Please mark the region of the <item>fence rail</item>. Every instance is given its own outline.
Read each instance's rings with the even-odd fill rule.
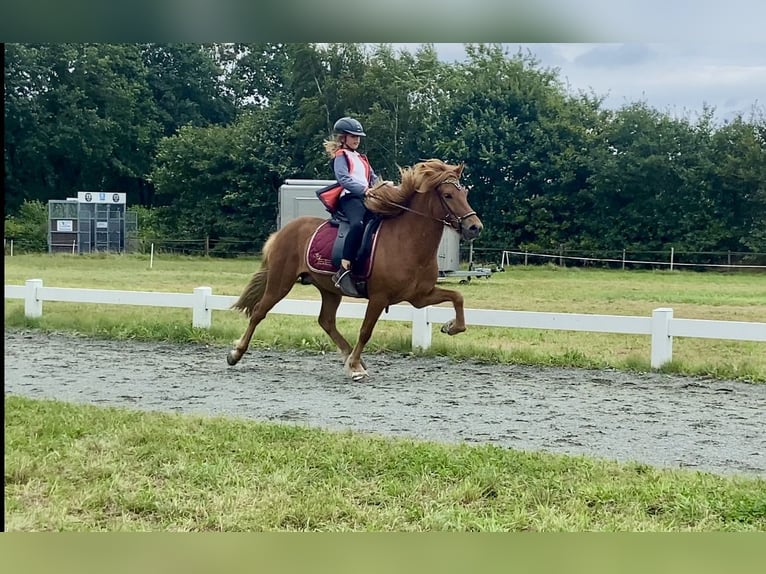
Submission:
[[[651,367],[658,368],[672,360],[673,337],[681,337],[766,342],[766,323],[673,318],[673,308],[656,308],[650,317],[473,309],[465,309],[466,323],[475,326],[614,333],[622,334],[647,335],[651,337]],[[228,310],[238,297],[213,294],[211,287],[196,287],[192,293],[177,293],[44,287],[41,279],[29,279],[22,285],[5,285],[5,299],[24,299],[25,317],[38,318],[42,316],[44,301],[188,308],[192,309],[192,326],[198,328],[211,328],[213,310]],[[392,305],[380,319],[408,322],[412,324],[412,349],[428,349],[431,345],[432,325],[445,323],[454,317],[454,309],[446,307],[428,307],[417,309],[409,305]],[[285,299],[275,306],[270,313],[318,317],[322,301]],[[341,302],[337,317],[359,319],[364,317],[366,303]]]

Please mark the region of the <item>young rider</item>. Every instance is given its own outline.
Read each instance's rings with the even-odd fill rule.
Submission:
[[[344,246],[340,269],[333,276],[334,283],[346,296],[361,297],[351,276],[352,263],[360,247],[367,210],[364,203],[365,195],[377,178],[366,156],[357,151],[362,137],[366,135],[360,122],[352,117],[342,117],[334,123],[334,138],[325,142],[324,146],[332,161],[335,178],[343,188],[339,200],[339,210],[348,218],[350,226]]]

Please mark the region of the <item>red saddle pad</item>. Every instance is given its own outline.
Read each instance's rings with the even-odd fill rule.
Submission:
[[[331,225],[329,220],[321,224],[314,233],[309,243],[306,255],[306,261],[309,268],[314,272],[331,274],[338,270],[338,267],[333,265],[332,260],[332,251],[333,245],[337,236],[338,227]],[[371,271],[377,244],[378,230],[375,233],[373,239],[369,257],[367,257],[360,269],[360,273],[354,271],[353,276],[364,279],[368,278]]]

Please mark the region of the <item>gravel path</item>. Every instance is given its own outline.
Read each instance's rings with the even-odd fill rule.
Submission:
[[[339,355],[296,351],[250,351],[235,368],[226,365],[226,348],[201,345],[107,341],[61,334],[47,335],[34,331],[5,330],[5,393],[25,396],[151,410],[223,415],[398,436],[407,436],[449,442],[492,443],[516,449],[581,454],[624,461],[637,461],[661,467],[684,467],[719,473],[766,477],[766,385],[650,374],[485,364],[441,358],[419,358],[400,355],[365,355],[371,378],[358,384],[345,377]]]

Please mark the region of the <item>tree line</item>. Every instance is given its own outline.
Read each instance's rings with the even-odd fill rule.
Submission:
[[[531,52],[511,52],[497,44],[467,44],[465,61],[441,62],[433,45],[425,44],[413,51],[399,51],[387,44],[5,44],[5,232],[23,233],[23,223],[51,199],[64,199],[81,190],[126,191],[128,207],[139,211],[141,232],[159,238],[208,237],[224,250],[227,240],[257,251],[276,226],[279,186],[288,178],[330,178],[333,172],[321,146],[337,118],[349,114],[361,120],[367,133],[363,146],[377,172],[387,179],[398,179],[398,168],[432,157],[466,165],[464,182],[470,190],[470,201],[485,223],[485,233],[476,242],[476,248],[507,249],[652,250],[766,252],[766,119],[755,101],[751,111],[721,124],[710,106],[694,117],[676,117],[636,100],[615,110],[605,108],[601,94],[567,91],[556,69],[544,68]]]

